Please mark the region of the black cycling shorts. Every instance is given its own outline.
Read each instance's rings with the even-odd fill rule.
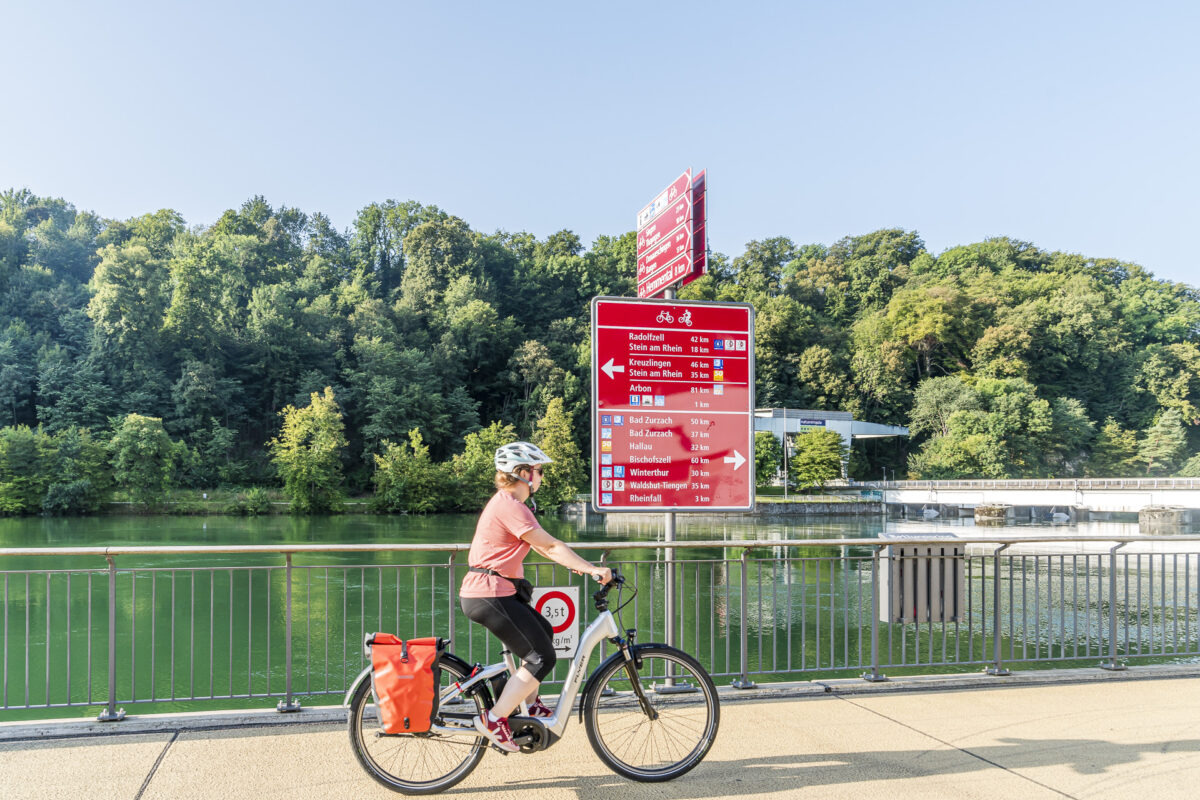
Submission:
[[[552,670],[557,660],[553,645],[553,629],[550,623],[529,605],[518,600],[513,596],[480,598],[461,598],[460,603],[463,611],[469,619],[482,625],[498,637],[508,650],[521,660],[538,681],[542,681]]]

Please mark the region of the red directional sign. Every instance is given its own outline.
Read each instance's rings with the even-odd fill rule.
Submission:
[[[638,213],[637,226],[639,231],[660,215],[684,193],[690,188],[692,179],[690,167],[657,196],[645,207]]]
[[[659,243],[661,239],[691,220],[693,201],[692,194],[689,190],[683,194],[668,210],[653,221],[638,231],[637,246],[639,253],[645,252]]]
[[[597,297],[592,302],[593,507],[600,511],[749,510],[754,507],[753,397],[754,393],[753,309],[749,304]]]
[[[692,273],[694,269],[692,253],[690,249],[681,254],[658,270],[650,273],[644,281],[639,279],[638,288],[639,297],[651,297]]]
[[[639,213],[637,243],[637,280],[639,297],[652,297],[671,287],[684,285],[705,273],[707,264],[706,251],[706,172],[702,170],[693,178],[688,169]]]
[[[666,267],[672,261],[682,255],[688,255],[691,264],[692,244],[692,231],[689,225],[685,224],[680,226],[668,235],[660,239],[658,244],[639,257],[637,263],[637,277],[639,282],[644,282]]]

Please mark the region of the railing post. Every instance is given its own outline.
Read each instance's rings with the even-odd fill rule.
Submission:
[[[871,631],[871,671],[862,673],[862,678],[870,682],[882,682],[888,680],[887,676],[879,672],[879,625],[881,601],[879,592],[881,560],[880,555],[884,546],[878,545],[873,549],[872,564],[872,608]]]
[[[1117,606],[1116,597],[1116,551],[1125,546],[1128,542],[1121,542],[1110,549],[1109,576],[1109,614],[1110,618],[1109,627],[1109,659],[1099,665],[1101,668],[1112,671],[1122,671],[1128,669],[1124,663],[1117,660],[1116,610]]]
[[[124,709],[116,709],[116,569],[114,560],[111,555],[106,555],[109,576],[108,631],[108,683],[107,704],[105,709],[97,718],[100,722],[120,721],[124,719],[126,715]]]
[[[664,542],[668,545],[664,550],[664,583],[665,601],[664,608],[665,618],[664,631],[667,646],[675,647],[677,642],[677,629],[675,595],[676,587],[675,564],[675,549],[669,544],[674,542],[676,537],[675,522],[675,516],[673,512],[666,512],[665,519]]]
[[[1009,544],[1003,544],[994,551],[993,558],[993,614],[994,618],[993,631],[993,665],[984,670],[985,674],[997,676],[1006,676],[1012,673],[1002,666],[1000,636],[1002,631],[1000,608],[1001,595],[1000,588],[1000,553],[1009,547]]]
[[[739,604],[740,626],[740,660],[741,672],[740,677],[732,682],[733,687],[739,689],[749,689],[756,688],[756,684],[750,679],[748,672],[748,641],[747,608],[748,580],[747,571],[749,550],[743,549],[740,559],[740,595]]]
[[[455,637],[456,598],[455,563],[457,551],[452,551],[448,560],[448,575],[447,588],[449,621],[448,630],[448,637],[452,643]]]
[[[301,710],[301,705],[293,696],[293,644],[292,640],[293,620],[293,591],[292,582],[293,566],[291,553],[285,553],[286,602],[285,619],[285,698],[277,704],[277,712],[294,712]]]

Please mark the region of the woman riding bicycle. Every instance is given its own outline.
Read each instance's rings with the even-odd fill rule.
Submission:
[[[475,728],[505,752],[517,751],[507,719],[522,701],[528,704],[530,716],[546,718],[554,713],[538,697],[539,684],[552,670],[556,661],[551,624],[529,605],[531,584],[524,579],[523,560],[530,550],[579,574],[587,573],[604,585],[612,579],[611,569],[593,565],[543,529],[525,503],[543,483],[543,465],[553,462],[541,449],[527,442],[515,442],[496,449],[495,459],[497,491],[482,511],[468,555],[469,570],[460,588],[461,606],[466,616],[494,633],[522,664],[510,678],[492,708],[475,719]]]

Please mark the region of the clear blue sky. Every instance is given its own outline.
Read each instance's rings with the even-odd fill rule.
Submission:
[[[66,3],[49,1],[0,7],[5,106],[0,125],[0,187],[25,187],[116,218],[173,206],[192,224],[207,224],[251,196],[326,214],[344,229],[364,204],[389,198],[437,204],[480,230],[576,231],[584,241],[633,229],[637,210],[684,167],[708,168],[712,247],[735,256],[748,240],[786,234],[798,243],[824,242],[885,227],[916,229],[933,252],[1000,234],[1044,247],[1138,262],[1163,278],[1200,285],[1200,46],[1200,7],[1195,3],[1017,2],[573,3],[253,3]]]

